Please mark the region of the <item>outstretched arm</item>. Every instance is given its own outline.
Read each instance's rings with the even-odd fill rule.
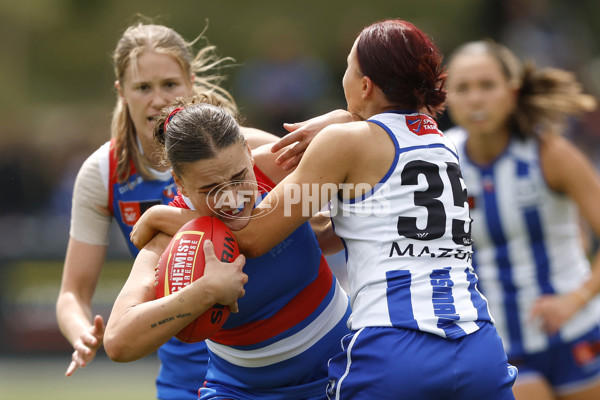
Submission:
[[[98,349],[103,344],[104,322],[102,316],[98,315],[92,317],[91,305],[93,296],[105,258],[106,246],[88,244],[70,238],[67,249],[60,291],[56,305],[57,320],[61,331],[73,347],[72,360],[66,371],[65,375],[70,376],[80,367],[84,367],[93,360]]]
[[[339,189],[339,184],[345,182],[348,173],[357,157],[357,147],[352,139],[347,136],[347,127],[340,125],[331,125],[315,138],[305,153],[298,167],[272,190],[254,211],[252,215],[261,214],[261,218],[253,218],[247,226],[241,230],[234,232],[241,251],[249,257],[256,257],[263,254],[289,235],[303,223],[320,211]]]
[[[339,169],[348,168],[354,158],[354,152],[358,146],[350,145],[351,141],[346,137],[345,127],[338,125],[326,126],[330,133],[321,141],[317,148],[310,150],[312,161],[306,162],[302,172],[292,171],[293,167],[283,171],[275,166],[276,160],[290,149],[282,149],[281,143],[273,145],[265,145],[253,150],[253,155],[258,167],[277,184],[291,173],[296,173],[296,179],[304,179],[302,175],[313,174],[316,179],[315,184],[319,181],[325,182],[329,177],[316,178],[323,171],[331,172],[335,176]],[[195,211],[161,205],[151,207],[145,212],[134,226],[129,238],[137,248],[141,248],[148,243],[159,231],[173,236],[181,226],[198,216]],[[334,119],[346,119],[351,115],[343,110],[337,110],[328,117],[322,116],[309,121],[311,126],[319,126],[319,129],[326,124],[333,124]],[[285,192],[270,196],[272,202],[279,197],[283,199]],[[272,207],[272,204],[262,201],[261,208]],[[268,249],[264,249],[263,254],[288,235],[284,235],[280,240],[275,242]],[[320,207],[331,198],[329,196]],[[295,190],[287,194],[296,194]],[[304,221],[312,216],[310,213]],[[312,175],[305,178],[312,179]],[[293,187],[293,182],[288,188]],[[321,122],[317,119],[322,118]],[[339,178],[333,177],[334,180]]]
[[[107,248],[107,238],[112,216],[106,208],[108,193],[102,183],[102,179],[97,160],[102,150],[96,150],[84,163],[78,173],[73,192],[70,235],[65,258],[61,285],[56,305],[56,316],[61,332],[73,347],[72,360],[66,371],[66,376],[71,376],[77,368],[87,366],[94,358],[97,351],[102,345],[104,329],[104,322],[102,316],[92,314],[92,299],[105,259]]]
[[[161,232],[171,236],[175,234],[181,226],[199,216],[196,211],[177,207],[172,207],[164,205],[157,205],[150,208],[142,215],[134,226],[130,235],[131,242],[139,249],[143,248],[155,235]],[[278,183],[285,177],[291,173],[291,170],[284,170],[276,165],[276,159],[286,149],[275,152],[272,151],[273,143],[268,143],[252,150],[252,154],[258,168],[270,178],[273,182]]]

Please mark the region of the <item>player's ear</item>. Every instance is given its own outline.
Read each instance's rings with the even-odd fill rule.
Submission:
[[[187,197],[189,197],[186,190],[182,180],[174,171],[171,171],[173,177],[176,185],[177,185],[179,192],[183,195]]]
[[[361,91],[363,99],[368,97],[373,91],[375,86],[374,82],[367,76],[363,76],[361,80]]]
[[[114,81],[114,85],[116,89],[119,96],[124,104],[126,104],[126,100],[123,92],[123,88],[122,88],[119,80]]]
[[[250,159],[253,167],[255,165],[255,161],[253,155],[252,156],[252,151],[248,143],[246,143],[246,150]]]
[[[511,99],[515,105],[516,107],[517,101],[518,103],[520,91],[521,89],[518,84],[514,83],[509,83],[509,85],[508,85],[510,93]]]

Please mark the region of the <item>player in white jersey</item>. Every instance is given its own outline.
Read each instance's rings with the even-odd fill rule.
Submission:
[[[459,47],[450,59],[448,72],[449,112],[457,126],[446,133],[456,142],[462,172],[467,188],[471,210],[474,251],[473,264],[480,279],[480,288],[489,301],[491,312],[511,363],[520,369],[514,392],[517,398],[530,400],[559,399],[579,400],[600,398],[600,298],[595,297],[600,288],[600,256],[593,257],[593,273],[582,245],[578,208],[595,233],[600,237],[600,213],[597,206],[600,195],[600,179],[580,151],[557,134],[562,117],[594,107],[594,100],[583,94],[572,76],[564,71],[553,69],[538,70],[531,67],[522,70],[518,61],[507,48],[493,42],[472,42]]]
[[[350,51],[343,86],[352,122],[330,125],[318,134],[306,150],[295,171],[280,183],[254,211],[255,218],[236,234],[241,250],[251,257],[260,255],[287,236],[330,201],[333,224],[346,249],[352,309],[349,325],[353,332],[342,341],[342,351],[330,360],[328,397],[338,399],[513,399],[512,386],[517,370],[509,365],[488,310],[487,301],[477,289],[477,278],[471,266],[470,222],[465,187],[462,180],[455,148],[438,129],[433,117],[443,109],[446,93],[443,87],[445,79],[439,52],[428,36],[410,23],[400,20],[386,20],[367,26],[359,35]]]

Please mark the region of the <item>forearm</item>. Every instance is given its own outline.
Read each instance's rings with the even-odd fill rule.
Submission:
[[[592,260],[591,267],[591,273],[587,280],[580,286],[575,290],[571,293],[574,295],[581,307],[585,306],[589,301],[600,293],[600,250],[598,250]]]
[[[351,149],[352,145],[346,134],[348,127],[340,125],[334,125],[326,129],[311,143],[297,168],[283,180],[277,184],[253,211],[254,216],[260,215],[260,218],[252,218],[246,227],[234,232],[241,252],[249,257],[257,257],[265,253],[292,233],[300,226],[320,211],[335,194],[339,183],[345,182],[347,174],[348,166],[352,162],[354,154],[357,150]]]
[[[184,209],[177,207],[172,207],[164,205],[157,205],[152,207],[145,212],[134,226],[130,235],[130,239],[137,248],[141,249],[159,233],[164,233],[172,237],[184,224],[199,216],[194,210]]]
[[[129,362],[142,358],[156,350],[200,315],[214,305],[215,301],[208,296],[203,289],[203,280],[199,279],[177,293],[130,307],[120,314],[111,315],[106,329],[104,346],[108,355],[113,361],[122,362]],[[122,293],[118,298],[127,297],[129,293]]]
[[[341,109],[336,109],[321,115],[312,118],[304,122],[293,124],[285,124],[291,128],[295,125],[310,125],[320,130],[329,125],[339,123],[343,123],[352,122],[357,120],[355,116],[347,110]]]
[[[283,198],[283,185],[278,187],[268,195],[254,211],[253,215],[261,215],[260,218],[252,218],[247,226],[240,230],[233,231],[241,253],[250,258],[258,257],[266,253],[283,240],[289,236],[299,227],[310,218],[302,214],[302,210],[298,211],[292,211],[290,215],[285,215],[285,209],[279,206],[281,202],[278,203],[278,198]],[[295,209],[303,206],[299,203],[291,207]],[[311,215],[319,210],[318,209],[309,211]],[[273,193],[280,189],[282,193]]]
[[[199,216],[192,210],[179,208],[180,207],[174,207],[160,205],[152,207],[154,211],[147,220],[150,224],[150,220],[156,231],[164,233],[172,237],[184,224]]]
[[[206,265],[204,276],[176,293],[157,299],[155,293],[155,268],[160,256],[168,245],[170,238],[161,234],[154,238],[137,256],[129,276],[121,292],[115,301],[105,332],[104,345],[107,354],[112,360],[120,362],[127,362],[136,360],[149,354],[157,349],[206,310],[216,303],[214,293],[206,288]]]
[[[70,238],[67,249],[59,294],[56,305],[56,315],[58,324],[62,333],[72,345],[92,324],[92,300],[105,258],[106,246],[92,245]]]
[[[92,316],[91,307],[76,297],[74,293],[68,292],[59,295],[56,306],[56,313],[58,325],[61,332],[72,346],[84,331],[88,329],[91,324]]]

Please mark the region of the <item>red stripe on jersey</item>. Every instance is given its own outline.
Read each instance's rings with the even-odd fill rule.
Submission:
[[[177,196],[169,203],[169,206],[171,206],[184,209],[189,209],[183,198],[179,192],[178,192]]]
[[[117,171],[118,159],[117,150],[115,146],[116,141],[115,137],[110,140],[109,151],[109,166],[108,189],[108,209],[111,215],[114,215],[114,203],[113,205],[114,197],[114,186],[118,181]],[[128,178],[136,173],[136,169],[132,159],[130,161],[130,169]]]
[[[214,335],[210,339],[215,342],[225,345],[234,346],[239,346],[252,345],[269,339],[288,330],[297,325],[310,316],[316,308],[320,306],[330,290],[333,281],[332,274],[324,257],[322,255],[319,270],[317,277],[296,296],[274,315],[270,318],[248,323],[235,328],[227,329],[221,329]]]
[[[115,145],[115,140],[114,138],[110,141],[109,150],[109,167],[108,190],[108,208],[111,215],[114,215],[114,210],[113,206],[114,196],[113,192],[114,190],[114,185],[117,181],[116,176],[116,171],[117,161]]]
[[[270,191],[271,190],[276,186],[270,178],[266,175],[255,165],[254,166],[253,170],[258,184],[264,184],[269,187],[270,187]]]

